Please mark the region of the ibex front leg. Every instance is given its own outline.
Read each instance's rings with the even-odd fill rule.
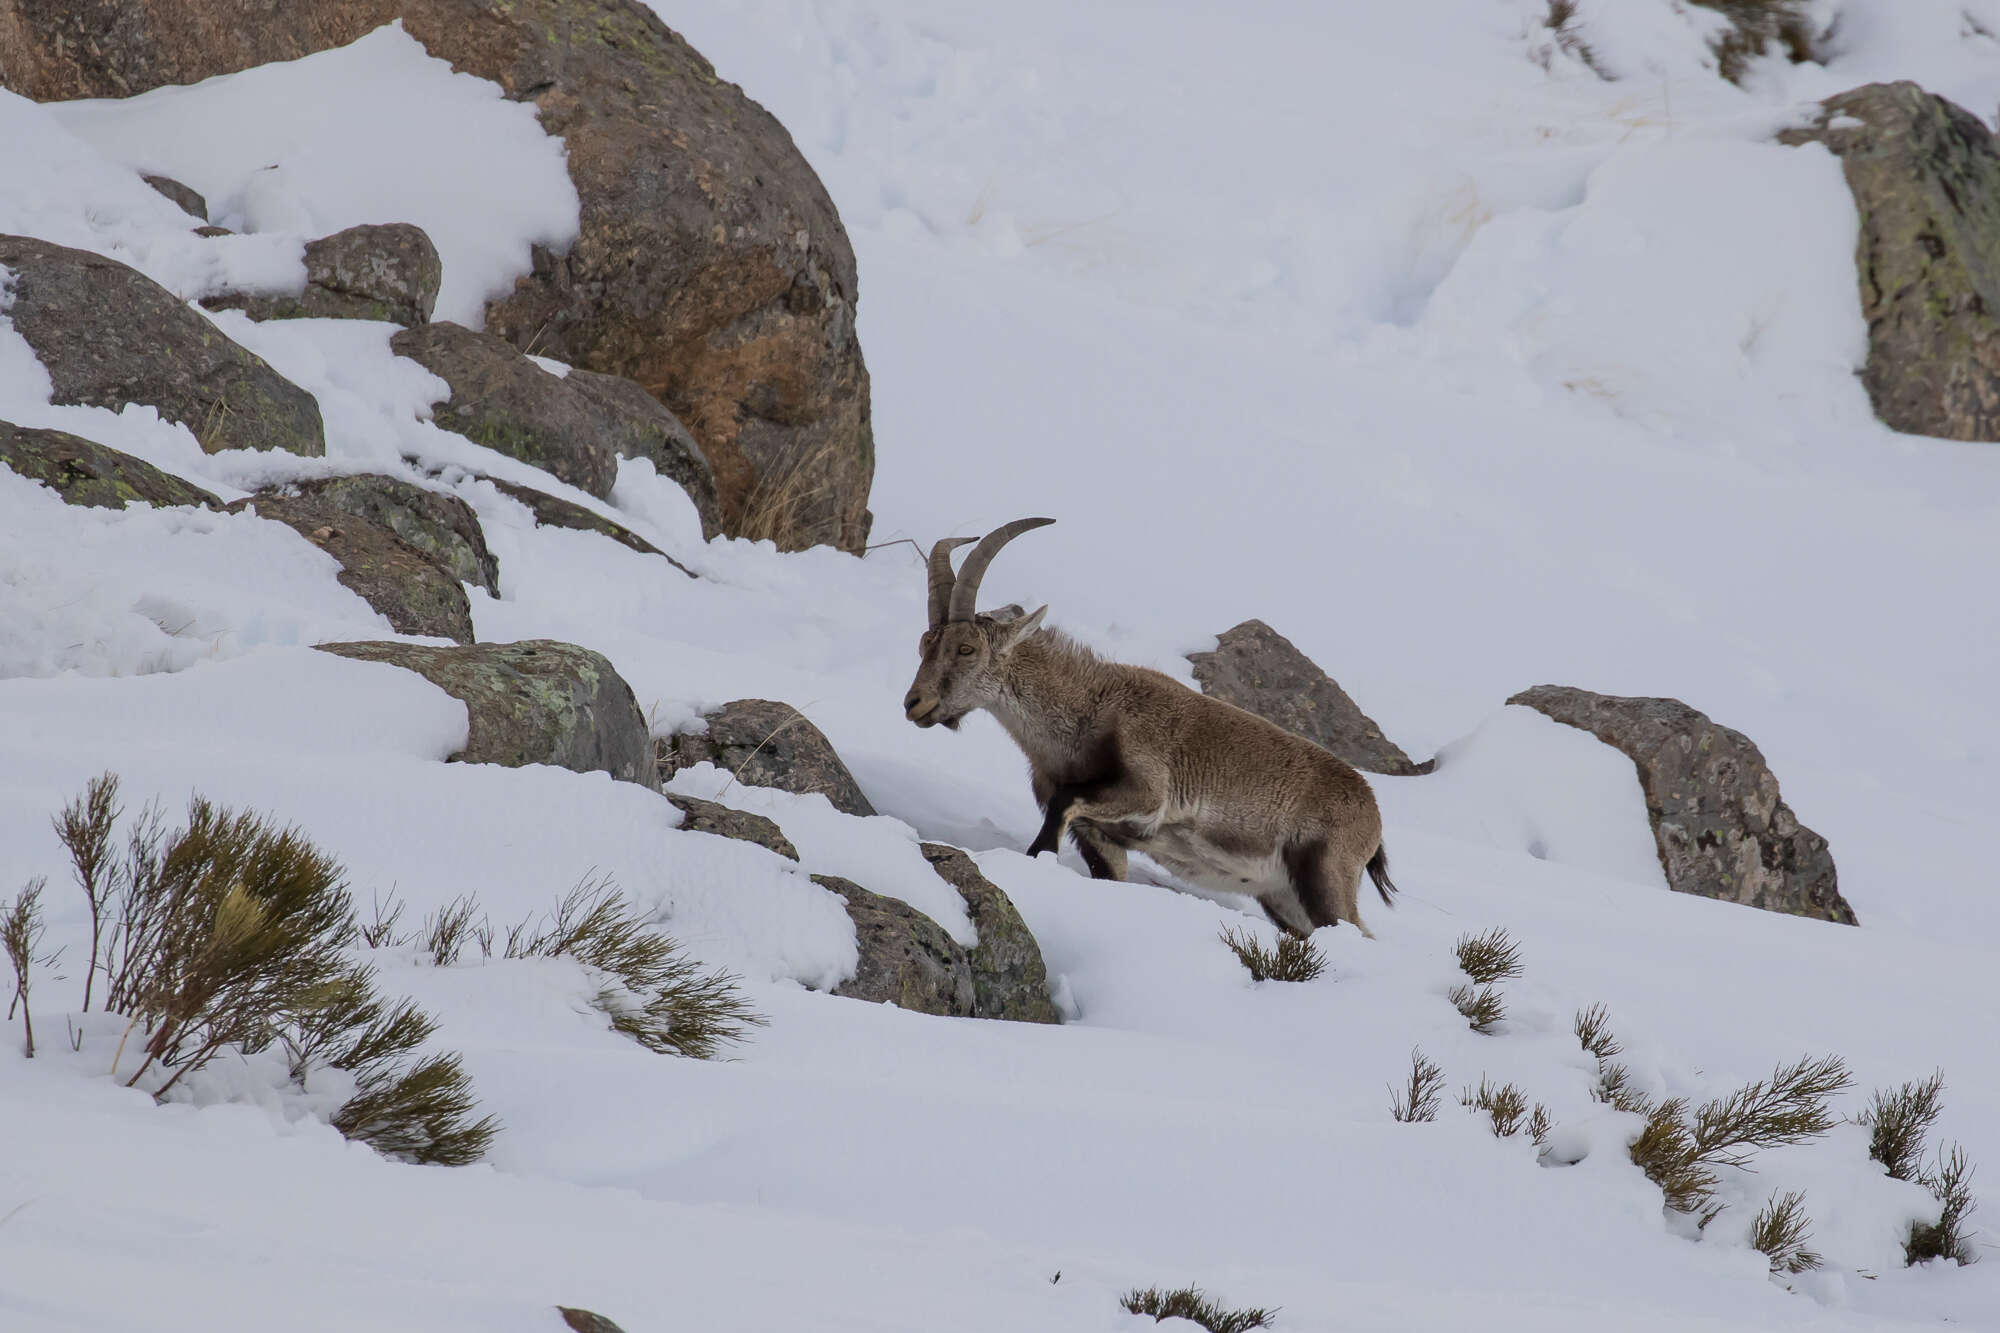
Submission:
[[[1164,776],[1143,768],[1115,762],[1085,781],[1054,784],[1045,806],[1045,818],[1039,834],[1028,850],[1030,856],[1058,849],[1063,832],[1073,820],[1084,820],[1099,826],[1124,826],[1143,839],[1156,830],[1165,806],[1167,787]]]

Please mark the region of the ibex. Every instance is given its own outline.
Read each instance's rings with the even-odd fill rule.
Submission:
[[[1354,768],[1319,746],[1249,712],[1194,691],[1158,671],[1104,660],[1053,629],[1040,628],[1047,606],[1025,615],[978,614],[975,601],[986,569],[1007,541],[1052,519],[1031,517],[1004,525],[977,542],[954,578],[950,554],[970,538],[949,538],[934,545],[928,560],[929,626],[920,640],[921,663],[905,701],[906,717],[920,727],[956,726],[975,709],[991,712],[1029,760],[1035,798],[1045,817],[1028,855],[1057,850],[1066,829],[1095,878],[1124,879],[1129,850],[1141,851],[1175,876],[1198,888],[1255,896],[1276,926],[1299,935],[1343,919],[1369,935],[1358,910],[1359,886],[1365,868],[1385,903],[1392,901],[1379,810],[1368,782]]]

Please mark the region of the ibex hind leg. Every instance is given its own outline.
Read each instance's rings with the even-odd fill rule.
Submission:
[[[1362,867],[1338,865],[1324,840],[1286,847],[1284,859],[1293,889],[1301,905],[1315,928],[1344,920],[1350,922],[1367,938],[1374,938],[1360,918],[1358,900]]]

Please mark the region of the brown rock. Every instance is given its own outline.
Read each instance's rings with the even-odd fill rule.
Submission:
[[[852,249],[827,193],[782,126],[635,0],[319,0],[315,4],[275,5],[269,0],[0,0],[0,81],[38,100],[129,95],[342,45],[393,19],[457,70],[496,81],[510,97],[535,102],[548,133],[562,136],[582,204],[581,235],[567,254],[539,253],[533,272],[485,312],[487,329],[567,363],[636,380],[690,427],[716,474],[725,530],[795,548],[827,541],[855,551],[865,543],[867,493],[874,465],[868,380],[853,322],[857,285]]]
[[[1293,644],[1262,621],[1248,620],[1219,635],[1217,650],[1187,655],[1203,693],[1255,714],[1316,743],[1359,769],[1394,776],[1420,775],[1432,771],[1436,761],[1413,762],[1406,753],[1388,739],[1343,690]]]
[[[930,918],[901,901],[873,893],[837,876],[813,875],[813,881],[842,897],[855,927],[860,954],[856,976],[834,988],[834,994],[879,1003],[889,1003],[915,1012],[968,1018],[975,1013],[975,986],[966,950]]]
[[[470,506],[456,496],[423,488],[405,479],[375,473],[294,481],[265,492],[279,497],[295,497],[379,524],[429,557],[460,582],[480,585],[497,598],[497,561],[488,548],[479,521]]]
[[[160,175],[146,175],[142,178],[145,183],[184,211],[204,224],[209,222],[206,200],[200,193],[172,178]]]
[[[307,243],[303,252],[307,281],[302,293],[232,293],[204,298],[203,305],[211,309],[239,309],[257,320],[291,318],[341,318],[374,320],[410,326],[428,323],[442,279],[442,263],[432,242],[421,228],[405,223],[356,226]]]
[[[792,706],[772,700],[736,700],[705,716],[708,727],[706,734],[682,733],[661,740],[659,748],[660,775],[663,782],[681,768],[708,761],[735,774],[740,782],[800,793],[825,793],[835,808],[850,815],[871,816],[877,813],[825,735]]]
[[[392,529],[321,500],[266,492],[229,505],[231,512],[253,507],[257,516],[287,524],[342,565],[338,580],[381,613],[397,633],[448,638],[464,644],[475,638],[468,600],[460,582],[429,554],[398,537]]]
[[[1836,869],[1825,839],[1802,825],[1781,798],[1778,783],[1753,741],[1676,699],[1608,696],[1570,687],[1541,685],[1515,695],[1507,702],[1534,708],[1556,721],[1588,731],[1634,760],[1666,879],[1672,890],[1850,925],[1857,924],[1854,912],[1838,890]]]
[[[495,478],[480,476],[499,491],[527,507],[532,513],[537,524],[599,533],[638,553],[658,556],[690,578],[698,577],[694,572],[652,544],[623,526],[578,504],[533,488]]]
[[[732,808],[715,802],[668,792],[665,798],[683,813],[682,831],[699,832],[754,843],[795,862],[800,860],[797,850],[774,821],[762,816]]]

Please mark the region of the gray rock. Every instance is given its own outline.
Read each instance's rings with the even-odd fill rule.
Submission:
[[[630,688],[600,653],[549,639],[516,642],[444,648],[385,641],[321,644],[321,650],[356,659],[387,663],[418,672],[467,705],[470,726],[468,745],[453,761],[519,766],[544,763],[580,772],[607,771],[615,778],[656,788],[647,725]]]
[[[307,281],[302,293],[231,293],[205,298],[202,303],[210,309],[240,309],[254,319],[335,318],[374,320],[412,326],[429,322],[442,278],[441,258],[425,231],[411,223],[359,225],[307,243],[304,253]]]
[[[497,561],[488,548],[479,521],[470,506],[456,496],[430,490],[405,479],[377,474],[357,475],[297,481],[272,489],[275,495],[300,497],[383,526],[424,553],[459,581],[479,585],[497,597]]]
[[[768,818],[703,799],[667,792],[665,798],[683,812],[682,831],[700,832],[754,843],[795,862],[800,860],[798,852],[776,823]]]
[[[1541,685],[1515,695],[1507,702],[1534,708],[1556,721],[1590,732],[1634,760],[1668,886],[1674,890],[1842,924],[1857,924],[1854,912],[1838,890],[1836,869],[1825,839],[1803,826],[1781,798],[1778,782],[1753,741],[1676,699],[1605,696],[1570,687]]]
[[[127,96],[348,44],[394,18],[435,57],[535,105],[545,132],[560,137],[581,202],[580,235],[564,254],[537,250],[532,271],[486,308],[485,327],[513,343],[592,370],[629,377],[662,399],[693,432],[716,473],[729,532],[773,536],[789,548],[827,542],[857,552],[865,542],[866,499],[874,465],[867,373],[855,329],[856,273],[851,245],[829,196],[785,129],[643,5],[624,0],[334,0],[280,6],[269,0],[0,0],[0,65],[10,89],[38,100]],[[782,506],[757,503],[774,494],[790,498]]]
[[[1856,260],[1861,307],[1869,329],[1869,353],[1862,377],[1878,417],[1897,431],[1962,440],[2000,440],[2000,150],[1979,117],[1908,82],[1866,85],[1824,101],[1814,126],[1780,134],[1785,143],[1821,142],[1839,157],[1860,218]]]
[[[475,473],[499,491],[529,508],[537,524],[599,533],[638,553],[658,556],[690,578],[698,577],[683,564],[627,528],[578,504],[530,487]]]
[[[722,531],[714,474],[697,441],[675,415],[634,380],[574,368],[562,382],[595,404],[605,416],[607,435],[620,457],[649,459],[659,473],[681,486],[695,507],[705,541]]]
[[[194,218],[205,224],[210,221],[205,197],[190,187],[174,179],[163,175],[149,174],[142,177],[146,184]]]
[[[572,1307],[556,1306],[564,1322],[574,1333],[624,1333],[619,1325],[609,1319],[590,1311]]]
[[[967,953],[936,922],[897,899],[881,896],[835,876],[813,875],[814,882],[841,896],[854,923],[860,955],[856,976],[836,987],[833,994],[879,1003],[886,1002],[915,1012],[967,1018],[975,1013],[975,985]]]
[[[876,812],[825,735],[791,705],[765,700],[737,700],[706,716],[707,734],[681,733],[661,741],[658,755],[662,782],[680,769],[706,761],[735,774],[740,782],[800,793],[818,792],[827,796],[836,809],[851,815],[873,816]]]
[[[397,633],[448,638],[464,644],[474,639],[469,603],[461,582],[429,553],[403,540],[391,528],[325,501],[304,496],[262,493],[228,506],[231,511],[253,508],[258,517],[285,523],[341,564],[338,581],[360,596],[385,617]]]
[[[163,417],[187,425],[208,453],[232,448],[281,449],[307,456],[324,455],[323,428],[317,400],[221,333],[212,323],[143,274],[103,256],[26,237],[0,236],[0,265],[16,275],[8,317],[50,373],[54,402],[118,408],[133,402],[155,406]]]
[[[66,432],[17,426],[0,420],[0,462],[18,474],[51,486],[67,503],[96,507],[121,508],[136,500],[159,506],[192,505],[221,508],[221,501],[211,493],[132,456]]]
[[[1217,650],[1187,655],[1203,692],[1259,716],[1315,742],[1358,769],[1387,775],[1406,776],[1430,773],[1436,761],[1413,762],[1404,751],[1390,741],[1343,690],[1293,644],[1262,621],[1250,619],[1220,634]]]
[[[924,843],[920,850],[940,876],[960,892],[980,940],[968,956],[975,994],[973,1012],[975,1017],[1058,1024],[1061,1016],[1050,998],[1046,968],[1037,942],[1006,893],[982,874],[966,852],[944,844]]]

